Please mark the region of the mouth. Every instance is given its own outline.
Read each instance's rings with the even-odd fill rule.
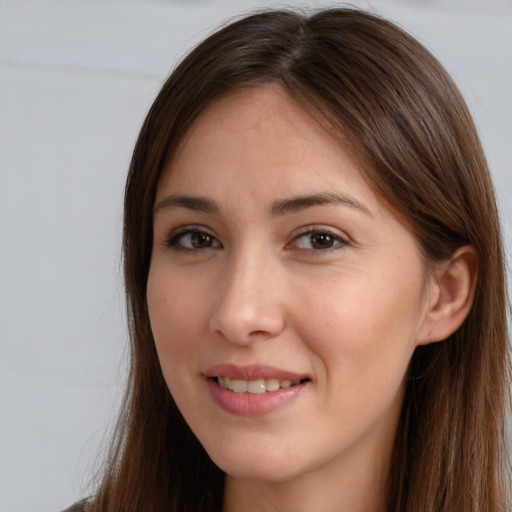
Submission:
[[[235,393],[260,394],[277,391],[280,389],[287,389],[309,381],[307,378],[295,380],[272,378],[249,380],[233,379],[223,376],[216,376],[212,379],[221,387]]]
[[[248,365],[220,364],[212,367],[204,372],[209,391],[214,402],[227,412],[235,416],[256,417],[276,411],[292,403],[305,393],[311,380],[308,375],[286,370],[278,367],[258,364]]]

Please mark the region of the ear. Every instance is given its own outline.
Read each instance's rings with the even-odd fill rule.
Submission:
[[[457,250],[449,261],[445,262],[438,267],[431,278],[431,283],[428,298],[428,310],[417,340],[417,345],[424,345],[446,339],[459,328],[469,313],[473,302],[478,273],[478,264],[476,252],[472,246],[463,246]]]

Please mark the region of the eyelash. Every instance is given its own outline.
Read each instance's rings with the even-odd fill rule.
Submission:
[[[302,238],[308,236],[310,237],[309,241],[311,242],[311,237],[318,235],[325,235],[334,242],[334,245],[326,248],[299,248],[297,249],[309,251],[312,253],[320,253],[324,254],[336,250],[338,250],[343,247],[349,245],[349,240],[332,230],[327,228],[315,227],[310,226],[302,229],[299,233],[295,235],[291,243],[287,245],[287,247],[291,244],[295,243]]]
[[[318,253],[325,254],[343,247],[349,245],[349,241],[345,238],[336,233],[332,229],[314,227],[310,226],[302,229],[299,233],[295,235],[291,242],[285,246],[288,248],[307,251],[311,253]],[[172,232],[170,236],[165,241],[166,246],[176,251],[185,252],[198,252],[207,249],[215,249],[222,248],[222,245],[217,238],[202,226],[185,226]],[[316,235],[324,235],[335,244],[325,248],[308,248],[292,247],[298,240],[309,235],[311,243],[311,237]],[[192,235],[206,236],[212,241],[212,245],[208,245],[204,247],[186,247],[180,244],[185,236],[194,236]]]
[[[214,248],[214,249],[221,248],[222,246],[215,236],[212,234],[202,226],[195,226],[185,226],[172,232],[165,242],[166,246],[180,252],[197,252],[203,249],[207,249]],[[180,243],[186,235],[194,236],[192,235],[204,235],[211,238],[214,241],[219,245],[200,248],[186,247],[180,244]]]

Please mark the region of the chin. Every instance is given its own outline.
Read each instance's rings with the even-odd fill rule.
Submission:
[[[293,479],[302,473],[307,471],[303,464],[298,464],[298,461],[288,455],[274,451],[270,453],[254,447],[252,450],[248,449],[242,450],[239,448],[235,450],[211,453],[209,454],[215,464],[228,475],[237,479],[249,480],[265,482],[282,483]]]

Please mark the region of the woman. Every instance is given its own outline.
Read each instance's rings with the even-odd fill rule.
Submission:
[[[97,492],[86,508],[91,511],[307,510],[394,511],[505,511],[509,507],[504,424],[509,382],[506,285],[498,216],[486,162],[468,109],[446,71],[421,45],[390,22],[354,9],[331,9],[308,16],[286,11],[263,12],[227,25],[195,48],[172,73],[147,116],[135,148],[126,188],[124,241],[125,277],[132,342],[131,378],[110,457]]]

